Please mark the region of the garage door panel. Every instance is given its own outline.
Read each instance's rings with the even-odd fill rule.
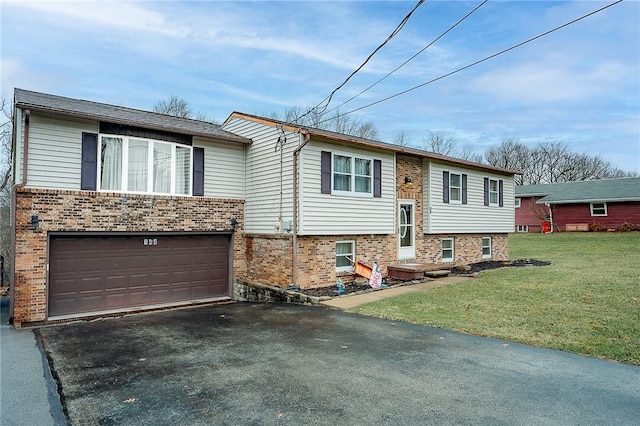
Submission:
[[[152,236],[159,241],[157,245],[143,245],[144,236],[98,236],[94,237],[74,236],[52,237],[50,242],[49,317],[150,305],[154,304],[186,301],[225,296],[229,296],[229,270],[230,240],[228,235],[174,236]]]

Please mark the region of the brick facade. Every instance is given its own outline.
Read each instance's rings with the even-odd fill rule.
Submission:
[[[236,218],[242,229],[244,201],[195,197],[157,196],[78,191],[31,189],[20,189],[16,195],[16,217],[14,291],[14,323],[17,327],[24,322],[42,321],[46,319],[47,281],[48,237],[51,232],[231,232],[231,217]],[[244,242],[241,231],[237,231],[233,234],[234,266],[234,276],[243,276],[246,270]],[[38,215],[39,227],[37,231],[32,230],[30,222],[32,215]]]
[[[411,262],[431,264],[435,268],[468,264],[488,260],[482,258],[482,237],[492,237],[492,253],[491,260],[508,260],[508,234],[485,234],[425,235],[423,228],[423,165],[422,158],[399,154],[396,158],[396,199],[401,200],[411,200],[415,202],[416,256]],[[386,235],[366,235],[317,236],[298,236],[298,256],[297,285],[303,288],[308,288],[334,285],[339,277],[346,284],[354,279],[355,275],[348,272],[336,272],[335,263],[335,249],[337,241],[355,241],[357,260],[371,266],[377,261],[384,276],[387,272],[387,265],[398,262],[398,238],[396,234]],[[272,236],[257,235],[248,237],[246,258],[249,278],[262,283],[284,287],[292,284],[291,270],[292,266],[291,252],[292,240],[291,236],[276,237]],[[454,238],[454,261],[443,263],[441,256],[441,242],[442,238]],[[411,182],[406,182],[406,177],[410,178]]]

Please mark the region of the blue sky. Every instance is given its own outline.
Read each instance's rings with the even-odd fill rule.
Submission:
[[[307,107],[318,104],[356,68],[394,29],[417,2],[313,1],[256,2],[180,1],[1,1],[1,87],[3,96],[12,96],[13,87],[149,110],[158,102],[174,94],[188,101],[194,110],[221,122],[234,110],[263,116],[292,106]],[[628,0],[508,53],[388,101],[352,113],[354,119],[374,122],[380,133],[379,139],[391,142],[401,130],[413,145],[419,147],[432,131],[457,139],[459,145],[472,145],[478,153],[511,137],[531,146],[542,140],[566,143],[575,152],[599,155],[622,170],[640,172],[640,1]],[[339,109],[344,113],[436,78],[605,6],[612,1],[489,1],[464,22],[400,70]],[[430,1],[420,6],[402,30],[333,98],[333,108],[377,81],[433,40],[482,1]]]

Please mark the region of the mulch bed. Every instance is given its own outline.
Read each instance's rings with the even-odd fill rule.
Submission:
[[[552,262],[532,259],[518,259],[511,261],[485,261],[463,266],[455,267],[451,269],[451,275],[471,275],[482,271],[506,267],[544,266],[552,265]],[[306,295],[317,297],[331,297],[342,296],[359,292],[368,291],[374,291],[368,284],[344,283],[345,293],[338,294],[335,286],[322,287],[299,290]]]

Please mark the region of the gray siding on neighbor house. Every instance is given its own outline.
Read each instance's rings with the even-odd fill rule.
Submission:
[[[291,221],[293,213],[293,194],[292,155],[294,150],[300,145],[301,135],[290,131],[285,131],[286,141],[281,151],[277,142],[281,134],[279,128],[236,117],[232,117],[222,128],[227,131],[252,139],[253,143],[247,148],[246,156],[245,197],[245,221],[243,229],[245,233],[272,234],[278,233],[279,220],[280,216],[285,221]]]
[[[429,200],[425,205],[424,225],[425,233],[430,234],[483,233],[504,233],[513,232],[515,224],[514,191],[514,180],[512,175],[505,175],[486,170],[478,170],[461,167],[455,164],[450,164],[431,161],[425,161],[424,186],[426,192],[425,199]],[[468,174],[468,204],[448,204],[443,201],[443,171]],[[484,177],[503,181],[503,207],[484,206]]]
[[[80,190],[82,133],[87,132],[98,133],[98,123],[94,121],[73,119],[32,112],[30,119],[28,163],[27,167],[28,187],[50,189]],[[21,149],[23,149],[24,138],[18,142]]]
[[[232,199],[244,199],[245,174],[244,153],[245,145],[227,143],[199,137],[193,139],[193,147],[203,147],[205,155],[204,188],[204,196],[208,197]]]
[[[395,230],[395,156],[393,152],[312,141],[301,150],[300,173],[300,221],[299,234],[304,235],[343,235],[366,234],[393,234]],[[381,160],[382,172],[382,194],[381,198],[321,194],[321,151],[327,151],[339,154]]]

